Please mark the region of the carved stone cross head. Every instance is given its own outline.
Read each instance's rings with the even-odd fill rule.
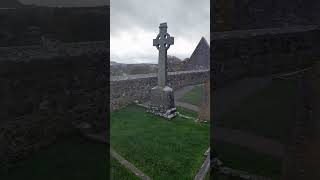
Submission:
[[[174,37],[171,37],[167,32],[167,23],[161,23],[159,27],[160,31],[156,38],[157,39],[153,39],[153,46],[156,46],[159,51],[165,49],[163,50],[168,50],[170,46],[174,44]]]

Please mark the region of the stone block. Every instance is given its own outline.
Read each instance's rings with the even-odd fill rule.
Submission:
[[[167,86],[163,87],[155,86],[157,87],[152,88],[151,91],[151,100],[150,105],[148,111],[156,115],[159,115],[166,118],[170,119],[176,116],[177,114],[174,102],[174,93],[173,89]]]

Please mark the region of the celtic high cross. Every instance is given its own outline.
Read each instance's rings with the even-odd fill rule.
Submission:
[[[153,46],[156,46],[159,51],[158,64],[158,86],[161,87],[165,87],[167,84],[167,50],[169,49],[170,45],[173,45],[174,43],[174,37],[171,37],[167,32],[167,23],[161,23],[159,27],[160,31],[156,38],[157,39],[153,39]]]

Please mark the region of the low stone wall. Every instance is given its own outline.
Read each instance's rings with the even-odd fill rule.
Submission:
[[[135,100],[142,101],[146,100],[150,98],[150,90],[157,85],[157,74],[145,74],[143,75],[135,75],[123,77],[124,76],[117,76],[111,77],[110,88],[110,105],[111,111],[118,109],[135,101]],[[201,70],[197,71],[189,71],[173,72],[169,72],[168,82],[170,87],[177,89],[189,85],[201,84],[208,80],[210,75],[208,70]]]
[[[109,55],[106,53],[68,57],[59,57],[52,59],[45,60],[41,59],[33,59],[26,61],[18,61],[4,60],[0,61],[0,147],[0,168],[9,166],[15,162],[42,147],[52,143],[55,139],[61,135],[74,132],[74,124],[85,121],[97,126],[103,124],[106,126],[106,118],[107,78],[107,62],[105,58]]]
[[[314,60],[319,59],[320,55],[320,28],[317,26],[303,26],[299,27],[279,28],[235,31],[216,32],[212,34],[211,62],[213,65],[213,75],[217,85],[229,80],[241,78],[242,76],[253,75],[264,75],[281,72],[282,71],[288,71],[307,66],[310,66]]]

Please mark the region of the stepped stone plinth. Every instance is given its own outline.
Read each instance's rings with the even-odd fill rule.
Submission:
[[[164,88],[160,87],[157,86],[151,89],[151,97],[152,97],[150,106],[149,111],[157,115],[159,115],[169,119],[173,118],[176,114],[176,110],[174,102],[174,93],[173,89],[167,86],[163,87]]]

